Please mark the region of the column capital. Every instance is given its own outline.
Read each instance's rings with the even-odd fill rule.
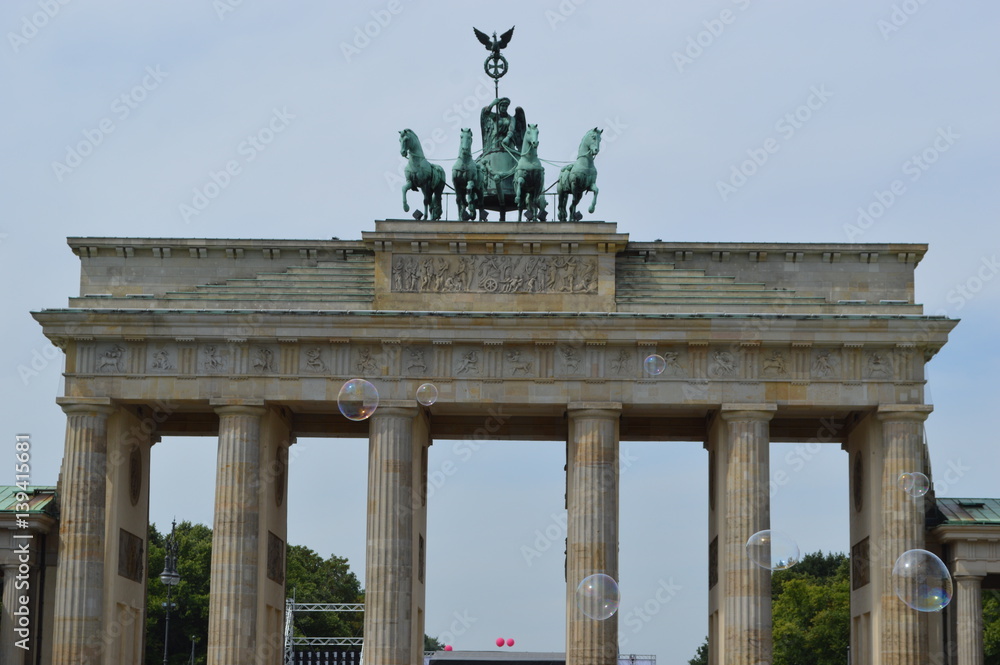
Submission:
[[[953,572],[952,575],[953,579],[957,582],[962,581],[980,583],[984,579],[985,575],[981,575],[965,573]]]
[[[933,410],[933,406],[924,404],[880,404],[877,408],[876,415],[879,420],[884,421],[925,421],[929,415]]]
[[[109,416],[114,412],[115,408],[111,398],[105,397],[88,398],[80,397],[70,397],[57,397],[56,401],[66,414],[73,414],[88,413]]]
[[[216,414],[220,416],[229,415],[242,415],[261,416],[266,412],[264,399],[222,398],[211,398],[208,403],[213,407]]]
[[[621,416],[622,408],[622,402],[571,402],[567,404],[567,416],[571,418],[584,417],[616,419]]]
[[[404,417],[415,418],[422,410],[414,400],[380,400],[375,410],[369,418],[370,419],[376,416]]]
[[[777,410],[777,405],[765,403],[722,403],[720,410],[720,417],[725,421],[741,420],[770,421]]]

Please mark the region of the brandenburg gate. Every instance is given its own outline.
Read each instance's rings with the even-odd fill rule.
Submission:
[[[68,243],[81,262],[80,294],[67,307],[33,313],[48,338],[66,352],[65,394],[57,399],[68,419],[59,493],[61,508],[52,661],[60,665],[141,663],[144,625],[150,449],[162,436],[212,436],[218,443],[208,652],[211,665],[279,664],[284,620],[287,454],[297,437],[368,437],[365,665],[416,665],[422,661],[426,558],[435,554],[426,526],[427,451],[434,439],[467,439],[477,427],[497,438],[567,442],[567,662],[571,665],[613,665],[617,657],[618,616],[598,622],[578,612],[573,593],[583,577],[602,572],[618,580],[619,441],[703,441],[709,455],[708,618],[712,665],[754,665],[771,662],[771,572],[750,562],[743,547],[751,534],[769,528],[769,442],[820,440],[840,444],[849,455],[850,493],[842,499],[850,514],[852,662],[856,665],[925,665],[942,649],[942,638],[927,615],[909,609],[895,597],[889,573],[901,552],[925,546],[924,505],[896,487],[901,472],[930,471],[922,424],[932,410],[924,401],[925,365],[943,345],[956,321],[925,314],[914,300],[914,272],[927,246],[902,244],[692,243],[633,241],[612,222],[555,222],[384,220],[357,240],[258,240],[72,237]],[[365,378],[380,391],[381,402],[368,420],[350,421],[338,412],[337,392],[351,378]],[[428,381],[439,389],[438,402],[424,407],[414,398],[418,386]],[[646,373],[643,360],[654,353],[665,359],[661,375]]]

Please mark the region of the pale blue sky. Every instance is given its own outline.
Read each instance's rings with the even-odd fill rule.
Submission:
[[[939,493],[955,496],[997,496],[997,431],[991,419],[998,399],[996,337],[1000,296],[998,210],[1000,5],[984,0],[952,3],[911,0],[644,2],[586,0],[485,2],[377,1],[363,2],[180,0],[169,2],[7,0],[0,7],[0,70],[8,101],[0,110],[0,178],[5,196],[0,221],[0,277],[5,285],[0,380],[6,435],[30,431],[35,447],[34,481],[54,483],[61,457],[64,419],[56,405],[61,367],[28,311],[64,305],[77,288],[79,264],[63,241],[66,236],[357,238],[379,218],[400,217],[398,130],[410,126],[437,158],[457,155],[459,126],[472,126],[490,88],[481,84],[484,52],[470,30],[499,31],[517,25],[501,90],[539,126],[542,158],[569,160],[585,129],[604,126],[596,219],[613,221],[634,240],[720,241],[927,242],[931,249],[917,271],[917,297],[928,311],[963,319],[949,343],[928,367],[936,410],[927,424]],[[561,545],[528,562],[523,555],[561,510],[563,447],[555,443],[494,443],[464,460],[431,499],[428,552],[428,633],[447,632],[456,612],[477,619],[455,642],[456,648],[489,648],[496,636],[513,637],[523,649],[562,650],[564,630]],[[623,650],[656,654],[664,665],[684,664],[706,633],[705,454],[698,444],[624,444],[637,461],[622,475]],[[292,541],[348,557],[360,576],[364,562],[364,443],[303,440],[291,470]],[[796,471],[786,459],[794,447],[774,445],[771,472],[788,465],[793,480],[774,497],[774,516],[807,550],[847,550],[846,456],[834,445]],[[172,516],[210,523],[215,449],[210,439],[168,440],[154,449],[152,520],[163,526]],[[241,171],[200,214],[186,218],[180,209],[231,159]],[[733,168],[768,144],[773,153],[747,182],[720,193]],[[859,226],[857,208],[869,206],[898,179],[900,192],[881,216]],[[682,588],[646,621],[635,613],[669,580]],[[261,151],[243,144],[277,114],[285,128]],[[95,143],[92,153],[66,168],[68,145]],[[453,441],[432,448],[431,469],[455,455]],[[912,158],[926,151],[936,160],[923,169]],[[949,468],[961,469],[946,489],[939,478]],[[371,21],[369,41],[347,48]],[[189,495],[166,494],[167,484],[192,488]]]

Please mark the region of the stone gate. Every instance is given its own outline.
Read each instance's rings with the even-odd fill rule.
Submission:
[[[122,621],[122,616],[143,615],[148,571],[142,570],[148,519],[149,451],[160,435],[217,435],[218,447],[208,658],[213,665],[279,664],[284,603],[287,449],[300,436],[369,438],[365,665],[401,665],[421,662],[425,587],[427,449],[433,439],[468,438],[478,428],[494,438],[567,442],[567,662],[572,665],[616,663],[618,618],[595,622],[577,612],[572,595],[581,578],[597,572],[618,576],[618,449],[620,440],[703,440],[709,455],[709,632],[713,665],[753,665],[771,661],[770,572],[749,562],[743,546],[751,534],[769,527],[769,442],[817,440],[840,443],[850,455],[850,525],[852,560],[852,661],[855,665],[924,664],[943,647],[934,620],[906,608],[894,596],[889,573],[900,552],[925,545],[924,506],[896,488],[902,471],[930,471],[922,424],[932,409],[924,403],[924,366],[943,344],[956,321],[924,314],[914,299],[914,270],[928,248],[915,244],[687,243],[632,241],[612,223],[417,222],[385,220],[357,240],[254,240],[139,238],[71,238],[68,243],[81,260],[81,292],[64,308],[33,313],[49,339],[66,353],[65,394],[57,399],[67,415],[53,639],[53,663],[141,663],[144,620]],[[338,413],[337,394],[345,380],[359,377],[376,384],[382,403],[368,421],[352,422]],[[416,387],[433,381],[441,395],[430,408],[416,403]],[[662,375],[646,374],[642,360],[654,352],[666,360]]]

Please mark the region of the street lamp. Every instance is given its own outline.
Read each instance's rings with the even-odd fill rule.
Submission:
[[[165,546],[166,551],[164,569],[160,576],[160,580],[167,588],[167,600],[165,604],[166,609],[165,630],[163,653],[163,665],[167,665],[170,612],[172,608],[171,597],[171,589],[180,582],[180,576],[177,570],[177,552],[178,548],[175,536],[176,519],[173,519],[171,532],[166,541]]]

